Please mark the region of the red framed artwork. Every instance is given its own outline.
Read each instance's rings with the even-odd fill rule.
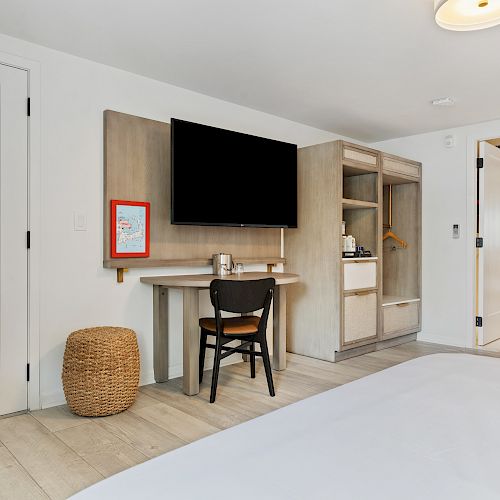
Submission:
[[[150,245],[150,202],[141,202],[118,200],[111,200],[111,258],[149,257]]]

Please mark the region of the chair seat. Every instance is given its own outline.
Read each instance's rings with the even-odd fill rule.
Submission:
[[[258,334],[258,326],[261,318],[257,316],[243,316],[241,317],[223,318],[223,335],[239,335]],[[200,318],[199,323],[200,327],[210,332],[216,333],[216,323],[215,318]]]

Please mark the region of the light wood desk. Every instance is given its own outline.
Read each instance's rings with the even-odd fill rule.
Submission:
[[[274,295],[273,316],[273,354],[272,361],[274,370],[284,370],[286,366],[286,289],[285,285],[299,281],[299,275],[284,273],[248,272],[237,275],[237,274],[221,277],[211,274],[141,277],[141,282],[153,285],[153,316],[154,354],[154,374],[156,382],[164,382],[168,380],[168,288],[182,289],[183,295],[183,390],[188,395],[199,394],[199,290],[209,288],[213,279],[246,280],[260,279],[272,277],[276,280],[276,287]]]

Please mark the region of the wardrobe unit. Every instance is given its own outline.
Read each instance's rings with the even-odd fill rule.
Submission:
[[[415,339],[421,323],[421,164],[342,140],[298,149],[298,228],[287,230],[285,242],[287,260],[286,271],[300,274],[302,281],[289,291],[287,350],[296,353],[330,361],[334,361]],[[357,245],[371,252],[371,256],[342,257],[342,221],[345,221],[346,233],[355,237]]]

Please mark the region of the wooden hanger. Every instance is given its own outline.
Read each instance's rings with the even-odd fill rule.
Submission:
[[[388,212],[389,218],[388,225],[386,226],[389,230],[383,235],[383,241],[386,241],[388,239],[392,239],[396,241],[396,242],[400,244],[401,248],[408,248],[408,243],[404,240],[400,238],[391,230],[392,228],[392,185],[389,185],[389,203]]]
[[[403,240],[396,235],[390,230],[389,231],[385,233],[383,237],[383,241],[387,240],[388,239],[392,239],[399,243],[402,248],[407,248],[408,244],[405,240]]]

